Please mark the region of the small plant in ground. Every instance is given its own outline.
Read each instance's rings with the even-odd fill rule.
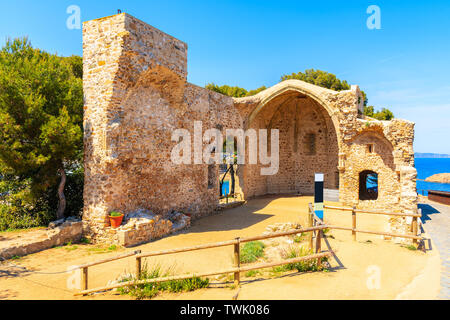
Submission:
[[[92,242],[90,240],[84,237],[82,238],[81,238],[80,242],[84,244],[89,244]]]
[[[300,233],[302,234],[295,235],[293,239],[294,243],[302,243],[300,242],[304,241],[306,234],[307,233]]]
[[[246,278],[247,277],[254,277],[261,274],[262,273],[258,270],[251,270],[245,273]]]
[[[249,242],[244,244],[241,250],[240,261],[242,263],[249,263],[257,261],[259,257],[260,258],[264,256],[264,251],[265,245],[260,241],[252,241],[254,242]]]
[[[91,252],[97,254],[102,254],[112,252],[118,250],[120,247],[116,245],[112,245],[108,247],[106,247],[99,246],[92,248],[87,248],[88,252]]]
[[[412,251],[416,251],[417,249],[417,247],[413,245],[410,245],[406,246],[407,249]]]
[[[78,246],[76,245],[72,246],[67,246],[66,245],[65,250],[69,251],[73,251],[78,249]]]
[[[275,274],[282,273],[288,271],[285,266],[274,266],[276,267],[272,267],[271,272],[271,273]]]
[[[209,286],[209,278],[204,279],[194,276],[191,278],[180,280],[172,280],[164,282],[140,284],[133,284],[129,286],[120,288],[117,290],[122,294],[127,294],[135,297],[140,300],[147,298],[151,299],[163,291],[170,292],[182,292],[193,291],[201,288],[205,288]],[[160,265],[157,265],[149,269],[146,264],[144,265],[141,272],[140,277],[136,280],[149,280],[164,277],[169,277],[173,268],[163,271]],[[135,278],[128,277],[121,279],[121,282],[135,281]]]

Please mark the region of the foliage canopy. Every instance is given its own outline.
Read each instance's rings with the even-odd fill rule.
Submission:
[[[13,196],[28,204],[34,209],[41,206],[37,203],[47,198],[43,195],[54,188],[59,179],[58,170],[73,173],[81,169],[83,131],[82,127],[83,115],[82,67],[81,58],[75,56],[64,58],[33,48],[27,38],[8,40],[0,52],[0,142],[0,169],[4,194],[10,198],[5,202],[14,207]],[[26,207],[23,203],[15,207]]]
[[[352,89],[346,80],[341,80],[336,77],[336,75],[324,71],[312,69],[308,69],[303,72],[293,73],[289,75],[284,75],[281,77],[281,81],[292,79],[300,80],[309,83],[336,91],[348,90]],[[254,95],[266,89],[265,85],[255,90],[246,91],[248,90],[236,86],[232,87],[227,85],[219,86],[213,83],[206,85],[207,89],[232,97],[245,97]],[[390,120],[394,118],[394,114],[388,109],[384,108],[380,111],[375,111],[373,106],[368,106],[368,99],[365,92],[361,91],[364,101],[364,115],[380,120]]]

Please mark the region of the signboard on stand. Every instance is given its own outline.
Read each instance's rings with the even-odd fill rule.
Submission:
[[[320,173],[316,173],[315,175],[314,200],[314,209],[316,216],[322,220],[323,220],[324,216],[324,174]]]

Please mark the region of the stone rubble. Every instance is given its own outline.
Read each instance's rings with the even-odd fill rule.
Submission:
[[[165,218],[155,214],[148,210],[144,209],[139,209],[126,215],[122,224],[123,225],[116,229],[115,242],[122,246],[128,247],[133,246],[153,240],[158,239],[164,236],[181,230],[190,226],[190,218],[182,213],[173,211]]]

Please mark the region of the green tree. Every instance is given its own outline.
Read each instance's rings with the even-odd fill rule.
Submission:
[[[292,79],[299,80],[336,91],[349,90],[351,88],[347,81],[338,79],[335,75],[324,71],[312,69],[308,69],[303,72],[293,73],[290,75],[284,75],[281,77],[281,81]],[[206,85],[207,89],[232,97],[245,97],[254,95],[268,88],[264,86],[257,89],[248,91],[246,89],[235,86],[233,87],[227,85],[219,86],[213,83]],[[361,90],[365,115],[380,120],[390,120],[394,118],[394,114],[388,109],[384,108],[380,111],[375,111],[373,106],[368,106],[368,99],[365,92]]]
[[[319,86],[333,90],[338,91],[347,90],[351,89],[350,85],[344,80],[342,81],[333,74],[324,71],[312,69],[309,69],[304,72],[293,73],[290,75],[284,75],[281,77],[281,81],[292,79],[300,80],[306,82]]]
[[[217,92],[227,96],[239,98],[241,97],[252,96],[266,89],[268,89],[264,86],[263,86],[257,89],[248,91],[246,89],[235,86],[233,87],[227,85],[219,86],[213,83],[209,83],[204,87],[210,90]]]
[[[312,69],[309,69],[304,72],[300,72],[289,75],[285,75],[281,77],[281,81],[293,79],[301,80],[312,84],[337,91],[347,90],[351,89],[351,88],[347,81],[338,79],[335,75],[324,71]],[[394,114],[388,109],[384,108],[380,111],[375,111],[373,106],[368,106],[368,99],[366,93],[363,91],[361,91],[364,101],[364,115],[380,120],[390,120],[394,118]]]
[[[8,40],[0,52],[0,140],[0,167],[3,176],[17,177],[29,183],[27,196],[35,201],[40,198],[57,183],[59,178],[57,218],[64,217],[66,202],[64,191],[67,171],[73,171],[80,167],[82,156],[82,123],[83,119],[82,68],[81,58],[77,57],[62,58],[32,47],[27,38]]]
[[[374,106],[365,106],[364,109],[364,114],[369,117],[374,118],[378,120],[391,120],[394,118],[394,114],[388,109],[384,108],[383,107],[381,111],[375,111],[375,110]]]

